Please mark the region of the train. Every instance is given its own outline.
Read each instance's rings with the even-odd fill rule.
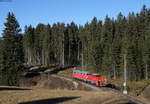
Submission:
[[[107,79],[96,73],[92,73],[85,71],[77,70],[73,70],[72,75],[73,78],[84,81],[84,82],[92,84],[97,86],[98,87],[103,87],[108,85]]]

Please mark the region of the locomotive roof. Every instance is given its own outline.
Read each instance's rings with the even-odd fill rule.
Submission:
[[[72,72],[76,72],[84,74],[90,74],[90,73],[86,71],[75,70]]]
[[[93,75],[100,75],[97,73],[93,73]]]

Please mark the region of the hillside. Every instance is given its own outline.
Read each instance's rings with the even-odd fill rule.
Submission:
[[[112,91],[98,91],[100,92],[94,91],[81,91],[73,90],[75,91],[63,90],[57,89],[53,90],[42,88],[36,88],[30,89],[29,87],[27,88],[23,88],[11,87],[3,86],[5,87],[0,87],[0,104],[87,104],[85,103],[94,104],[121,104],[118,102],[122,102],[124,104],[138,104],[129,99],[121,94],[116,93]]]

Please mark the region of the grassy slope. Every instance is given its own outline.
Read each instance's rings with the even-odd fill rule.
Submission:
[[[84,104],[88,102],[90,104],[96,104],[100,102],[103,102],[107,100],[112,99],[112,95],[114,99],[121,95],[119,95],[116,93],[109,91],[110,92],[103,91],[105,92],[101,92],[83,91],[78,91],[60,90],[53,90],[37,88],[33,88],[35,89],[29,90],[0,90],[0,104],[30,104],[28,103],[22,103],[25,102],[32,102],[34,104],[36,100],[36,103],[40,104],[45,103],[43,104],[48,104],[54,102],[60,101],[61,104]],[[9,88],[8,86],[7,88]],[[1,86],[0,88],[1,89]]]

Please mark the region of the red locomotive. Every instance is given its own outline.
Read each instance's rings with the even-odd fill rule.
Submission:
[[[84,81],[88,83],[93,84],[99,87],[102,87],[107,85],[108,84],[106,78],[101,77],[100,75],[87,72],[86,71],[74,70],[72,74],[73,77],[80,80]]]

